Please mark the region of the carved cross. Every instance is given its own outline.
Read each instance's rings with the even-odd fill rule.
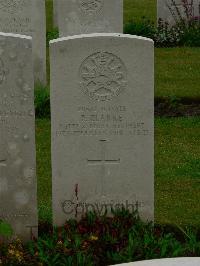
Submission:
[[[115,165],[120,164],[120,159],[107,159],[106,154],[106,144],[107,140],[100,140],[101,148],[101,154],[100,159],[87,159],[88,165],[93,166],[100,166],[101,168],[101,190],[102,196],[106,196],[105,187],[106,169],[106,165]]]

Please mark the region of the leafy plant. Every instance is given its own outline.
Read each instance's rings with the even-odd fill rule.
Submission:
[[[47,87],[45,87],[39,84],[38,83],[35,89],[35,109],[36,117],[39,118],[50,118],[50,97],[49,88]]]
[[[13,234],[13,230],[10,224],[4,221],[0,220],[0,236],[7,237],[11,237]]]
[[[49,46],[49,43],[51,40],[59,38],[59,33],[58,28],[54,28],[50,31],[47,31],[47,37],[46,35],[47,42],[47,46]]]
[[[74,220],[66,221],[63,227],[56,227],[54,228],[50,225],[40,225],[39,232],[42,231],[39,236],[38,240],[30,241],[27,245],[23,245],[19,240],[8,245],[0,243],[0,261],[5,265],[80,265],[99,266],[148,259],[183,256],[200,256],[200,237],[197,231],[190,229],[166,227],[143,222],[139,217],[137,212],[131,213],[125,210],[118,210],[113,212],[111,217],[105,216],[99,216],[95,213],[87,213],[80,221]]]
[[[188,4],[188,0],[182,0],[182,5],[184,9],[184,13],[183,15],[180,8],[181,7],[177,5],[175,0],[171,0],[171,4],[168,4],[168,7],[175,21],[174,25],[171,25],[167,22],[159,18],[158,21],[157,26],[152,22],[144,17],[138,21],[133,20],[126,24],[123,31],[127,34],[137,35],[153,39],[156,47],[168,47],[181,46],[200,47],[200,15],[195,17],[193,11],[192,13],[193,7],[193,0],[191,5]]]
[[[142,17],[142,19],[136,22],[133,20],[126,24],[125,24],[124,28],[124,32],[127,34],[142,36],[154,39],[155,29],[156,31],[154,23],[147,19],[148,18]]]

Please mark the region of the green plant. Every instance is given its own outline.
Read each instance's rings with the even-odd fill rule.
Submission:
[[[13,230],[10,224],[4,221],[0,220],[0,236],[7,237],[11,237],[13,234]]]
[[[140,20],[139,20],[136,22],[132,20],[125,24],[124,29],[124,33],[134,35],[142,36],[154,39],[155,29],[155,24],[146,18],[144,17]]]
[[[54,28],[50,31],[47,31],[46,37],[47,41],[47,46],[49,46],[49,43],[51,40],[59,38],[59,33],[58,28]]]
[[[0,259],[4,265],[62,265],[83,266],[87,265],[91,266],[110,265],[116,263],[120,263],[148,259],[182,256],[190,255],[194,256],[198,256],[200,251],[200,239],[198,233],[190,228],[178,230],[172,227],[165,228],[164,226],[156,225],[152,223],[145,223],[139,218],[138,213],[131,213],[124,210],[115,212],[111,217],[105,216],[99,216],[91,212],[85,215],[80,221],[74,220],[67,221],[62,227],[53,227],[49,224],[40,225],[42,233],[37,240],[31,241],[25,246],[18,240],[8,245],[2,245],[0,242]]]
[[[35,89],[35,109],[36,117],[39,118],[50,118],[50,97],[49,88],[47,87],[41,86],[43,85],[38,84]]]
[[[167,4],[175,23],[171,25],[167,22],[159,18],[158,22],[156,27],[153,22],[144,17],[142,19],[135,21],[132,20],[125,24],[124,28],[124,32],[128,34],[137,35],[150,38],[154,40],[156,47],[168,47],[181,46],[200,47],[200,15],[195,17],[193,13],[193,2],[189,5],[187,0],[182,0],[182,5],[184,9],[184,14],[182,14],[181,7],[177,5],[175,0],[171,0],[171,3]]]

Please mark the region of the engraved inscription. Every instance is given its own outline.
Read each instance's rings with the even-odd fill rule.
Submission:
[[[78,0],[78,3],[81,10],[88,13],[93,13],[97,12],[102,9],[103,4],[103,0]]]
[[[24,0],[0,0],[0,9],[1,9],[6,12],[9,13],[13,14],[14,13],[19,10],[22,9],[24,2]]]
[[[1,58],[0,60],[0,86],[2,84],[5,79],[5,71],[4,64]]]
[[[105,52],[98,52],[91,55],[84,60],[79,70],[80,82],[81,87],[85,94],[94,100],[101,101],[105,101],[112,100],[114,96],[118,96],[126,87],[127,83],[127,71],[125,66],[121,59],[115,55],[111,53]]]
[[[151,135],[151,131],[146,124],[142,121],[138,120],[133,117],[129,117],[129,109],[125,106],[119,106],[115,105],[111,106],[99,106],[95,105],[93,106],[79,106],[77,109],[79,116],[76,120],[65,121],[65,122],[59,124],[58,129],[56,132],[56,136],[66,136],[70,135],[79,136],[99,136],[103,137],[108,136],[140,136],[142,137]]]

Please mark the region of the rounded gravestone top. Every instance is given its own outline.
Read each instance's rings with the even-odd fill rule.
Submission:
[[[198,258],[190,257],[186,257],[188,258],[172,258],[162,259],[150,260],[134,262],[123,264],[119,264],[119,266],[200,266],[200,257]],[[115,266],[117,266],[116,264]]]

